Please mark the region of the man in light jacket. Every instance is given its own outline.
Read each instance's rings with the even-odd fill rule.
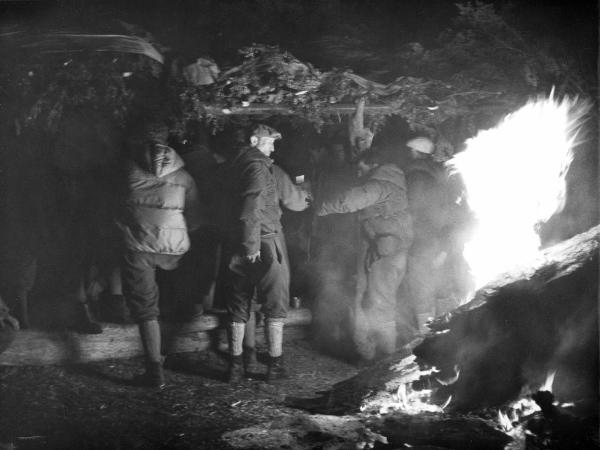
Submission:
[[[155,279],[156,269],[172,270],[176,268],[180,259],[190,246],[189,232],[198,226],[199,216],[196,184],[191,176],[183,169],[184,163],[174,150],[166,145],[168,133],[167,127],[160,123],[148,123],[133,132],[128,141],[130,156],[127,169],[127,192],[118,224],[122,233],[125,248],[122,262],[123,292],[128,302],[132,317],[138,324],[146,359],[146,371],[135,379],[136,383],[152,387],[164,387],[164,377],[161,364],[161,338],[159,324],[159,289]]]

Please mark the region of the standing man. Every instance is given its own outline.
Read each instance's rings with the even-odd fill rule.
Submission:
[[[293,183],[289,175],[281,168],[277,164],[272,164],[272,172],[276,182],[278,196],[281,205],[288,210],[296,212],[304,211],[310,206],[311,196],[308,186],[302,186]],[[243,356],[246,375],[254,373],[258,370],[258,364],[256,354],[256,338],[257,314],[255,302],[253,302],[248,319],[246,323],[243,345]],[[287,245],[282,231],[281,234],[281,242],[284,247],[284,253],[286,257],[286,263],[289,268],[289,261],[287,258]]]
[[[394,164],[384,162],[381,155],[369,152],[360,156],[358,160],[358,171],[361,181],[359,185],[348,189],[324,201],[317,209],[317,215],[322,216],[338,213],[350,213],[358,211],[362,237],[357,275],[357,284],[353,316],[353,339],[360,357],[367,361],[373,360],[378,351],[387,356],[395,351],[397,334],[396,326],[397,292],[406,272],[407,252],[412,240],[412,223],[409,215],[405,179],[402,170]]]
[[[413,218],[415,231],[414,242],[410,252],[407,279],[408,291],[416,318],[418,332],[427,332],[426,324],[430,318],[446,312],[458,306],[461,299],[472,288],[468,265],[462,256],[462,248],[464,244],[464,235],[471,219],[460,179],[450,178],[444,165],[434,159],[435,145],[428,137],[417,137],[405,143],[410,151],[411,159],[406,169],[410,212]]]
[[[190,246],[188,231],[194,230],[199,223],[196,186],[191,176],[183,169],[184,163],[174,150],[166,145],[168,130],[163,123],[147,123],[129,137],[130,160],[127,167],[127,190],[123,211],[118,222],[125,245],[122,264],[123,292],[129,305],[132,317],[138,324],[146,359],[146,372],[135,378],[135,382],[146,386],[162,388],[165,382],[161,364],[161,339],[159,323],[159,290],[155,277],[156,269],[172,270],[176,268],[180,259]]]
[[[251,311],[251,303],[255,290],[265,318],[266,334],[269,356],[267,382],[286,377],[282,356],[283,328],[289,305],[289,270],[280,220],[281,214],[277,184],[273,169],[273,161],[269,158],[274,150],[274,142],[282,137],[279,132],[265,125],[258,125],[251,134],[248,146],[241,146],[231,160],[231,181],[235,183],[232,196],[234,217],[231,243],[233,255],[229,264],[232,291],[229,296],[227,306],[230,319],[230,360],[229,382],[239,382],[244,376],[243,344],[246,325]]]

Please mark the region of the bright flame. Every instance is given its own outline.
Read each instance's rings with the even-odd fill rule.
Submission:
[[[556,370],[548,372],[546,379],[544,383],[540,388],[539,390],[541,391],[545,391],[552,392],[552,388],[554,380],[556,374]]]
[[[503,431],[507,432],[513,429],[513,425],[512,422],[509,417],[500,410],[498,410],[498,422],[500,426]]]
[[[399,410],[411,415],[418,414],[425,412],[442,413],[452,400],[452,396],[449,396],[447,400],[441,405],[437,405],[430,403],[432,393],[431,389],[416,390],[412,389],[411,383],[407,384],[399,384],[396,394],[396,405],[391,408],[388,406],[387,410],[391,409],[395,410]],[[382,409],[379,413],[383,413]]]
[[[479,132],[477,136],[466,141],[466,150],[454,156],[447,164],[451,169],[459,172],[464,180],[470,206],[474,212],[478,224],[471,241],[466,244],[464,255],[472,269],[477,289],[517,264],[533,259],[539,249],[540,241],[535,229],[539,223],[547,220],[564,206],[566,185],[565,176],[573,157],[572,152],[577,134],[590,107],[590,103],[567,98],[560,101],[554,99],[552,92],[548,99],[532,100],[520,109],[509,115],[495,128]]]

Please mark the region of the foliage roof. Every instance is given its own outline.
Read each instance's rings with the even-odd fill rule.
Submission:
[[[393,113],[401,116],[413,127],[434,132],[459,122],[462,128],[477,128],[516,108],[531,95],[548,92],[555,86],[558,94],[576,94],[593,96],[595,88],[566,55],[553,53],[554,47],[527,36],[511,25],[491,4],[458,4],[458,15],[433,44],[406,41],[401,47],[383,49],[378,53],[351,46],[354,41],[323,37],[323,53],[346,51],[350,61],[357,53],[369,55],[381,74],[369,79],[359,75],[349,68],[334,68],[323,72],[277,46],[255,44],[241,48],[236,63],[225,66],[214,84],[196,87],[187,81],[181,70],[185,64],[174,50],[169,51],[152,36],[131,25],[121,23],[117,34],[107,41],[97,42],[98,34],[24,33],[19,28],[4,34],[2,55],[8,69],[1,73],[3,115],[15,119],[22,125],[54,130],[65,109],[90,108],[110,116],[123,126],[132,115],[147,113],[165,115],[176,133],[184,133],[186,122],[202,119],[217,129],[233,117],[229,112],[260,106],[262,116],[287,113],[292,121],[310,122],[318,129],[326,123],[339,120],[340,104],[353,104],[359,97],[367,97],[369,105],[380,105],[369,118],[375,128],[383,119],[383,115]],[[162,64],[156,55],[165,56]]]

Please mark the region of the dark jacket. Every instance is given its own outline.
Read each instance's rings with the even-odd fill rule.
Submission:
[[[459,174],[450,174],[445,167],[441,164],[429,159],[419,159],[411,162],[406,169],[409,205],[415,228],[415,238],[417,242],[428,243],[433,238],[455,240],[457,243],[466,239],[474,223],[474,219],[466,198],[464,184]]]
[[[373,239],[388,236],[396,236],[401,242],[400,246],[404,248],[409,247],[412,240],[412,225],[410,216],[408,212],[408,204],[405,179],[404,174],[400,168],[393,164],[384,164],[374,169],[359,186],[353,187],[322,203],[316,212],[320,216],[337,213],[349,213],[359,211],[359,219],[368,238]]]
[[[419,240],[428,240],[434,237],[441,237],[449,220],[449,204],[448,179],[445,169],[441,164],[429,159],[416,159],[410,163],[406,169],[409,205],[415,228],[415,237]]]
[[[160,145],[148,148],[140,153],[136,159],[128,161],[127,192],[122,213],[118,224],[123,234],[126,248],[132,251],[174,255],[181,255],[189,249],[190,244],[188,232],[198,227],[199,217],[197,190],[194,180],[183,168],[185,163],[174,150],[167,146]]]
[[[281,230],[281,212],[277,190],[276,180],[273,174],[273,161],[254,147],[243,147],[234,158],[231,163],[230,179],[234,184],[233,189],[233,205],[234,210],[233,225],[234,246],[245,256],[257,253],[260,249],[261,238],[277,235]]]

